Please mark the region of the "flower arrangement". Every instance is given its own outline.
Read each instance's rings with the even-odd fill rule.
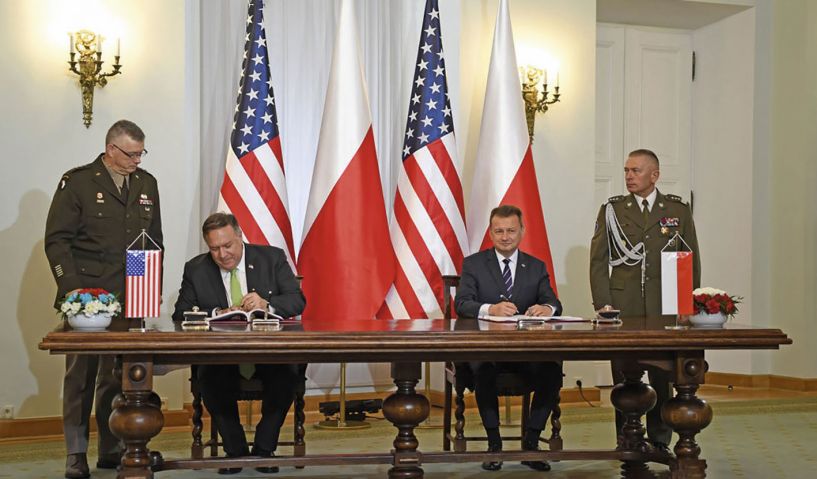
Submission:
[[[743,298],[741,297],[730,295],[726,291],[708,287],[698,288],[693,291],[693,297],[694,309],[696,314],[704,313],[713,314],[721,313],[729,317],[734,316],[738,310],[737,306]]]
[[[68,294],[60,306],[60,311],[64,317],[70,318],[79,314],[83,314],[88,317],[99,314],[106,314],[111,315],[121,311],[121,306],[115,295],[100,288],[83,288]]]

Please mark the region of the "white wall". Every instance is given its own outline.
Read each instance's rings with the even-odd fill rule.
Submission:
[[[694,213],[702,261],[702,286],[711,286],[745,297],[735,322],[753,324],[752,258],[753,236],[753,159],[752,136],[755,87],[754,76],[755,11],[750,9],[692,32],[693,48],[696,54],[696,77],[692,85],[692,122]],[[707,352],[711,370],[750,374],[754,372],[749,351]]]
[[[123,73],[95,92],[94,122],[88,130],[82,123],[80,92],[75,75],[67,73],[68,30],[82,28],[82,23],[71,24],[76,5],[58,0],[40,0],[25,2],[0,1],[0,68],[4,73],[0,93],[4,116],[0,139],[5,155],[2,163],[5,174],[0,177],[0,193],[4,207],[0,211],[0,241],[6,254],[0,299],[5,311],[0,318],[0,356],[5,366],[0,373],[0,384],[13,386],[0,388],[0,405],[14,405],[17,417],[48,416],[61,414],[61,388],[64,359],[36,349],[40,339],[59,322],[51,305],[56,290],[43,250],[43,231],[50,200],[63,171],[92,161],[104,148],[104,135],[111,123],[123,117],[134,121],[147,133],[146,147],[150,152],[142,165],[158,178],[163,212],[166,247],[164,309],[173,304],[174,289],[180,282],[183,260],[198,248],[197,235],[191,247],[189,219],[197,212],[197,159],[189,152],[185,95],[185,3],[148,0],[141,2],[87,2],[99,12],[124,20],[121,43]],[[183,384],[181,372],[156,381],[159,394],[168,397],[171,409],[181,407]]]
[[[817,377],[817,335],[814,330],[817,282],[817,188],[817,74],[817,3],[809,0],[778,0],[773,3],[771,27],[771,108],[770,112],[771,154],[767,159],[770,190],[770,201],[768,207],[770,242],[769,255],[770,325],[781,328],[794,340],[794,344],[771,355],[772,373],[800,377]]]

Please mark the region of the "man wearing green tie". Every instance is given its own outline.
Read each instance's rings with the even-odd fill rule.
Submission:
[[[196,306],[202,310],[217,314],[236,309],[247,311],[262,309],[284,317],[292,317],[301,314],[305,306],[305,298],[282,249],[274,247],[244,244],[241,230],[234,215],[215,212],[204,221],[202,232],[209,251],[194,258],[186,263],[179,295],[173,316],[174,320],[181,321],[184,313]],[[253,365],[203,365],[197,369],[202,385],[202,397],[222,437],[226,455],[233,457],[250,455],[247,441],[239,419],[237,404],[240,376],[259,378],[263,384],[262,417],[257,425],[252,456],[271,456],[276,449],[280,428],[293,401],[295,387],[301,376],[297,365],[259,364]],[[219,469],[221,474],[240,473],[239,468]],[[258,467],[260,472],[277,472],[277,467]]]

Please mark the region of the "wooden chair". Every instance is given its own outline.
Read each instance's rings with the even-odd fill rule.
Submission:
[[[453,442],[454,452],[466,452],[468,441],[487,441],[487,437],[468,437],[464,435],[465,423],[465,403],[464,396],[466,388],[474,391],[474,378],[471,369],[467,363],[459,363],[447,362],[445,368],[444,411],[443,424],[443,450],[450,451]],[[530,411],[532,387],[522,374],[511,371],[500,371],[497,376],[497,386],[500,396],[522,396],[522,410],[520,436],[503,437],[503,439],[522,443],[524,436]],[[561,425],[560,420],[561,410],[557,401],[550,416],[551,428],[551,437],[543,440],[551,451],[563,450],[563,442],[560,435]],[[446,319],[452,319],[453,301],[461,277],[454,275],[444,275],[443,312]],[[454,428],[455,434],[451,434],[452,410],[452,391],[456,391],[454,417],[456,421]]]
[[[193,399],[192,405],[193,409],[192,421],[193,425],[192,435],[194,439],[191,448],[191,456],[195,459],[203,459],[205,447],[210,449],[210,456],[218,456],[219,447],[223,445],[219,439],[219,435],[215,425],[211,420],[210,427],[210,439],[202,443],[203,420],[202,422],[203,408],[200,384],[197,378],[197,367],[192,365],[190,382]],[[294,433],[292,441],[278,441],[280,446],[293,446],[294,450],[293,455],[297,457],[305,456],[306,451],[304,422],[305,424],[304,401],[306,378],[305,374],[307,365],[302,363],[298,369],[301,379],[296,386],[293,408],[294,416]],[[259,378],[247,379],[242,377],[240,380],[239,401],[256,401],[261,400],[263,385]],[[248,404],[249,409],[253,406]]]

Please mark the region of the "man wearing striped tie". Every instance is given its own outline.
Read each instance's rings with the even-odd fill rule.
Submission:
[[[455,300],[457,314],[461,317],[480,318],[488,316],[511,316],[524,313],[529,316],[555,316],[561,314],[562,306],[551,286],[547,268],[542,261],[519,250],[524,233],[521,210],[517,206],[503,205],[491,210],[489,232],[493,247],[471,255],[464,259],[461,280]],[[488,437],[488,452],[502,451],[502,441],[499,429],[499,411],[496,382],[497,373],[506,369],[523,373],[532,384],[534,393],[528,424],[524,439],[524,450],[537,450],[540,435],[554,406],[557,402],[562,384],[561,364],[552,362],[499,363],[491,362],[470,362],[475,382],[475,394],[481,418]],[[550,465],[545,461],[523,461],[523,464],[535,470],[550,471]],[[487,461],[482,464],[482,469],[495,471],[501,469],[502,461]]]
[[[235,216],[225,213],[214,213],[205,220],[201,231],[209,251],[186,262],[181,286],[173,317],[177,321],[184,320],[184,313],[196,306],[204,311],[220,313],[236,309],[247,311],[262,309],[286,318],[301,314],[305,306],[305,298],[282,249],[276,247],[246,244]],[[237,403],[241,376],[258,378],[263,382],[262,415],[256,427],[252,456],[270,457],[276,449],[281,426],[293,401],[296,385],[302,375],[297,364],[257,364],[253,372],[242,365],[203,365],[198,368],[198,376],[202,384],[202,398],[222,437],[225,452],[229,457],[250,456],[247,440],[239,419]],[[220,475],[240,472],[241,468],[224,468],[219,470]],[[257,471],[269,473],[279,472],[277,467],[257,467]]]

